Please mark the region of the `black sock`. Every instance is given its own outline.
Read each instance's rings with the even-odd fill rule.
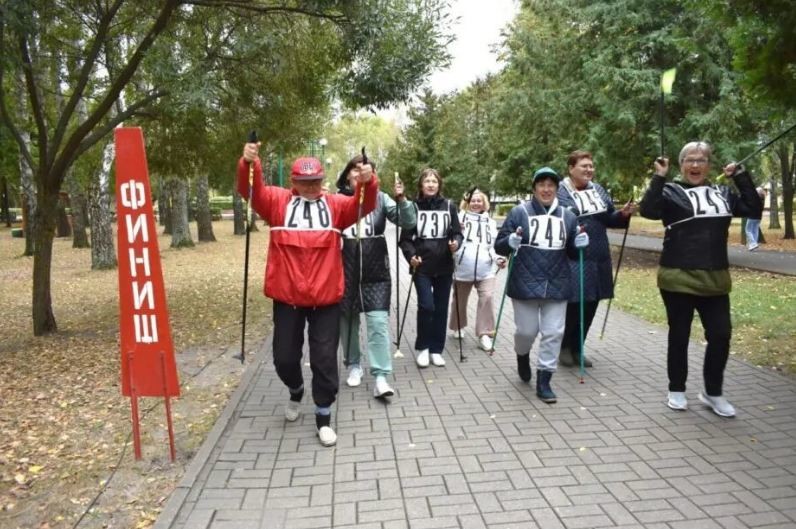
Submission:
[[[331,416],[332,415],[324,415],[316,414],[315,416],[316,424],[316,428],[319,429],[324,426],[330,426]]]
[[[303,386],[295,393],[293,393],[293,391],[289,389],[290,395],[290,400],[296,402],[301,402],[302,398],[303,398],[304,390]]]

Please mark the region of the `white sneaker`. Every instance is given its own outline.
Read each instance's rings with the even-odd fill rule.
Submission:
[[[429,366],[429,349],[423,349],[425,350],[417,351],[416,362],[419,367],[424,368]]]
[[[452,339],[459,339],[460,337],[460,332],[457,330],[450,330],[449,328],[448,333],[448,337]]]
[[[321,444],[326,447],[335,446],[337,439],[337,435],[331,427],[327,426],[324,426],[319,429],[317,434]]]
[[[756,244],[749,244],[748,247],[748,251],[754,251],[758,249],[759,248],[759,244],[755,243]]]
[[[373,394],[375,398],[384,398],[389,397],[394,395],[394,391],[387,382],[386,377],[380,375],[376,377],[374,386],[373,390]]]
[[[480,337],[479,342],[480,347],[485,351],[491,351],[493,347],[493,342],[492,338],[488,335],[485,334]]]
[[[299,419],[301,402],[297,401],[289,400],[285,408],[285,419],[288,421],[293,422]]]
[[[349,387],[356,387],[361,384],[362,378],[364,373],[361,367],[357,364],[358,365],[352,365],[349,371],[349,374],[346,382]]]
[[[736,416],[736,409],[722,396],[711,396],[707,395],[703,392],[699,392],[699,400],[704,404],[712,409],[714,413],[720,416],[729,418]]]
[[[671,390],[668,394],[668,399],[667,404],[671,409],[678,410],[687,410],[687,401],[685,392],[671,392]]]
[[[430,355],[431,363],[435,366],[445,366],[446,362],[442,355],[438,353],[434,353]]]

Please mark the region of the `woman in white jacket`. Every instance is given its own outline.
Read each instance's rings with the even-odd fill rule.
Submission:
[[[449,324],[452,337],[460,337],[459,329],[467,326],[467,303],[472,287],[476,288],[478,295],[475,329],[480,347],[486,351],[491,351],[493,344],[492,337],[495,331],[495,319],[493,298],[496,270],[505,266],[506,262],[504,258],[495,254],[493,246],[497,233],[496,222],[488,216],[489,204],[487,195],[475,187],[466,195],[460,206],[459,218],[463,237],[463,244],[455,254],[454,293],[452,297]]]

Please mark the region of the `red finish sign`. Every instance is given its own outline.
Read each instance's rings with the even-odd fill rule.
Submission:
[[[117,128],[115,132],[117,225],[118,229],[118,247],[119,311],[122,395],[134,397],[151,396],[173,397],[179,395],[179,384],[174,357],[160,258],[142,130],[138,128]]]

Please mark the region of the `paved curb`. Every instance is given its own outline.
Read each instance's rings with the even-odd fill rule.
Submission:
[[[234,425],[235,412],[244,395],[250,388],[251,382],[260,372],[267,358],[272,341],[270,333],[259,345],[257,351],[257,360],[247,365],[238,385],[224,409],[217,419],[213,427],[188,465],[184,474],[179,483],[171,493],[165,506],[159,515],[152,529],[169,529],[176,520],[177,516],[201,471],[205,467],[221,437],[230,425]]]

